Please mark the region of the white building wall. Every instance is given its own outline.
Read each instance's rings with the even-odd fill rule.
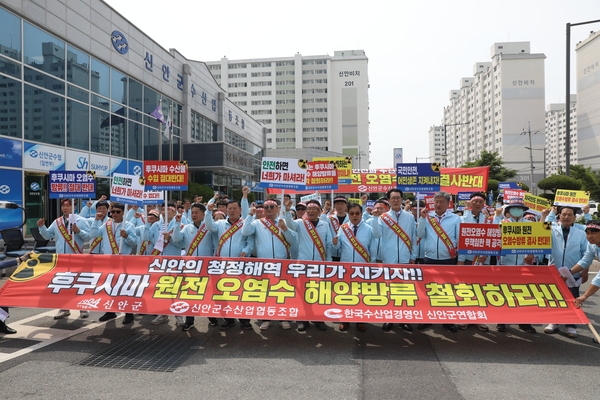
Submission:
[[[546,109],[546,136],[545,153],[546,175],[556,174],[560,172],[564,172],[566,168],[566,139],[566,120],[565,103],[560,104],[549,104]],[[571,95],[570,105],[571,107],[570,115],[571,123],[571,151],[575,156],[571,156],[570,163],[577,164],[578,162],[576,155],[578,147],[577,136],[577,95]]]
[[[206,64],[227,94],[228,98],[254,118],[265,125],[267,149],[313,148],[355,156],[356,165],[360,159],[361,168],[368,168],[369,164],[368,77],[368,59],[363,50],[335,51],[333,56],[303,56],[298,53],[292,57],[237,60],[224,59]],[[258,82],[262,84],[271,81],[271,86],[251,86]]]
[[[600,169],[600,51],[600,32],[590,33],[588,38],[577,45],[576,49],[577,71],[577,132],[578,149],[576,155],[579,164],[590,166],[595,170]]]
[[[531,168],[529,145],[529,134],[523,134],[531,128],[531,145],[534,149],[543,147],[545,142],[545,111],[544,54],[529,54],[529,42],[513,42],[511,43],[495,43],[491,48],[492,62],[477,62],[474,67],[474,78],[462,78],[460,82],[461,89],[450,91],[450,105],[444,108],[443,126],[446,130],[447,160],[445,164],[450,167],[459,167],[467,162],[476,160],[483,150],[498,152],[507,167],[518,171],[518,180],[529,184]],[[534,183],[543,177],[543,157],[539,156],[539,160],[534,157]]]

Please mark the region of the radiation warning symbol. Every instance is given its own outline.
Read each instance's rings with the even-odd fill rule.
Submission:
[[[543,226],[545,230],[551,230],[552,228],[552,223],[550,222],[543,222]]]
[[[298,166],[302,169],[306,169],[307,167],[307,162],[308,162],[307,160],[299,159],[298,162]]]
[[[139,183],[141,186],[145,186],[146,179],[144,178],[146,177],[141,176],[137,179],[139,179]]]
[[[434,172],[440,172],[441,168],[441,167],[440,163],[433,163],[432,162],[431,167]]]
[[[56,254],[49,254],[32,254],[30,259],[23,263],[18,267],[10,278],[11,281],[16,282],[23,282],[35,279],[54,269],[56,265]]]

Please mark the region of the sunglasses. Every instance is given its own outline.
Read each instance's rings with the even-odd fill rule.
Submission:
[[[263,208],[266,209],[274,209],[278,206],[274,205],[264,205]]]
[[[120,210],[111,210],[111,213],[114,214],[120,214],[124,211]]]

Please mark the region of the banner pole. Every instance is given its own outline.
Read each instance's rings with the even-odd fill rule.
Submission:
[[[72,227],[72,223],[70,224],[69,225],[69,232],[71,236],[71,245],[73,249],[77,248],[75,246],[74,232]],[[75,211],[74,198],[72,198],[71,201],[72,210],[72,214],[75,214]],[[73,223],[75,222],[76,218],[73,218]]]
[[[596,330],[593,326],[591,322],[587,324],[590,330],[594,336],[597,343],[600,343],[600,336]]]

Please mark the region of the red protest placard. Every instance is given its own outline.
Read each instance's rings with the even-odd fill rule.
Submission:
[[[554,266],[462,266],[394,265],[318,262],[245,258],[142,256],[34,254],[32,259],[22,264],[0,290],[0,304],[6,306],[72,309],[137,313],[259,319],[363,322],[466,323],[589,323],[582,309],[576,309],[570,292]]]
[[[144,167],[143,165],[145,184],[145,190],[188,190],[188,170],[187,161],[144,161]]]
[[[458,254],[475,255],[496,256],[500,255],[502,247],[501,229],[498,225],[490,224],[466,223],[461,223],[460,226],[458,248]]]

